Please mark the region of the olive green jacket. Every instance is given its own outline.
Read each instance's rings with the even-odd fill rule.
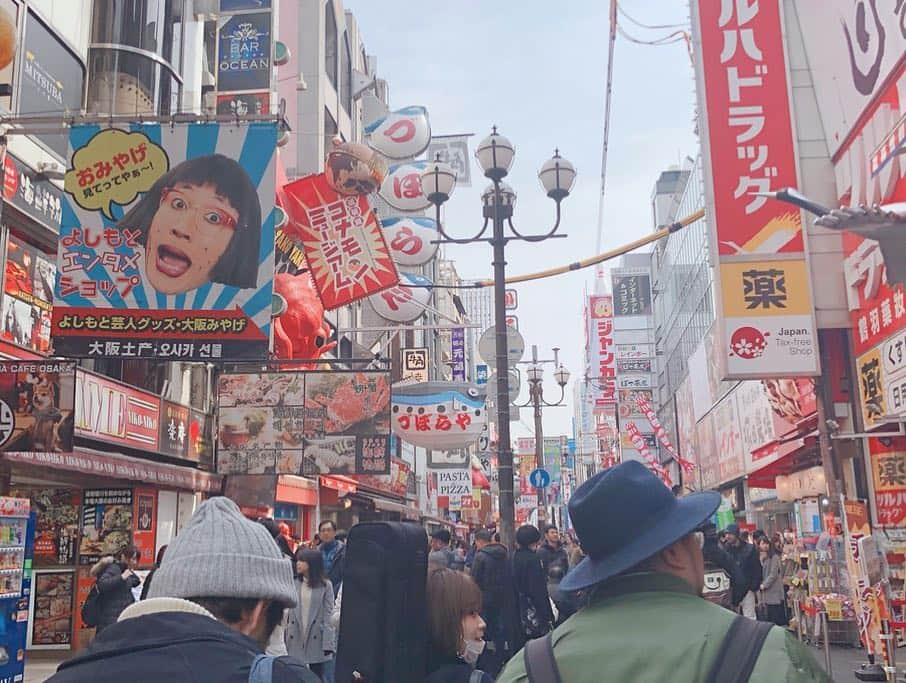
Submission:
[[[553,638],[555,655],[563,683],[662,683],[666,681],[693,683],[706,680],[722,641],[735,615],[727,610],[703,599],[683,579],[663,573],[638,573],[615,578],[600,586],[592,596],[590,604],[555,630]],[[751,683],[799,683],[831,680],[818,665],[805,647],[791,634],[775,626],[769,633],[750,679]],[[516,654],[498,679],[498,683],[514,683],[527,681],[522,650]]]

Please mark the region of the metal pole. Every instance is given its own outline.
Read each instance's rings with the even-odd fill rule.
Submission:
[[[827,611],[821,611],[820,616],[822,621],[824,637],[825,663],[826,667],[826,671],[828,678],[832,679],[832,666],[829,639],[829,625]]]
[[[509,548],[513,549],[515,538],[515,507],[513,485],[513,457],[511,445],[509,414],[509,395],[508,352],[505,303],[506,271],[504,226],[501,210],[500,182],[494,180],[493,235],[494,300],[496,339],[498,444],[498,466],[501,542]]]
[[[530,393],[532,397],[534,412],[535,450],[536,468],[544,469],[543,444],[543,429],[541,395],[541,383],[530,382]],[[546,493],[544,489],[538,488],[538,503],[539,508],[546,508]],[[537,346],[533,345],[532,349],[533,363],[537,363]],[[539,518],[539,527],[541,526]]]

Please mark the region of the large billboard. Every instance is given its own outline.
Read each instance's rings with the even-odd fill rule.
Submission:
[[[718,256],[716,284],[721,373],[724,378],[743,379],[770,376],[801,376],[819,373],[817,342],[801,211],[758,194],[785,187],[798,187],[796,140],[792,122],[780,0],[762,0],[758,3],[693,1],[693,31],[707,202],[713,209],[709,219],[712,251]]]
[[[52,329],[55,352],[64,356],[206,360],[267,356],[274,268],[274,171],[276,126],[268,122],[245,126],[220,124],[102,126],[77,124],[71,130],[58,253]]]
[[[385,475],[390,473],[390,375],[383,371],[359,371],[355,372],[320,372],[223,374],[218,382],[219,428],[217,472],[229,474],[366,474]]]
[[[75,364],[70,362],[46,361],[2,361],[0,365],[0,450],[7,451],[45,453],[71,453],[73,449],[73,439]]]
[[[613,298],[609,296],[588,296],[585,314],[587,325],[586,349],[587,353],[587,374],[591,389],[590,394],[596,406],[614,406],[617,400],[615,383],[616,371],[613,324]]]

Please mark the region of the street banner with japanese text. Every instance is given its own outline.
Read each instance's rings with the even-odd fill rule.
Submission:
[[[390,376],[384,371],[326,372],[298,372],[231,374],[220,375],[218,386],[219,428],[217,472],[229,474],[366,474],[385,475],[390,473]]]
[[[613,325],[613,298],[609,296],[589,296],[585,310],[586,322],[586,340],[587,374],[591,388],[590,395],[596,407],[616,406],[617,400],[615,383],[616,373]]]
[[[452,379],[456,382],[462,382],[466,381],[465,349],[465,328],[454,328],[451,332],[451,347]]]
[[[763,0],[758,3],[697,1],[692,3],[692,23],[703,149],[706,201],[715,210],[709,221],[712,251],[718,256],[716,286],[719,331],[718,343],[721,377],[734,379],[761,378],[767,376],[803,376],[819,374],[816,330],[800,209],[758,194],[799,185],[795,133],[792,122],[780,0]]]
[[[652,306],[650,282],[650,276],[647,269],[639,269],[621,268],[613,270],[612,277],[612,287],[614,303],[614,315],[617,317],[643,315],[641,316],[652,315]],[[636,269],[639,272],[631,272]]]
[[[276,126],[268,122],[245,126],[217,124],[103,126],[86,124],[72,127],[58,252],[52,328],[55,353],[63,356],[204,360],[267,356],[274,260],[274,196]]]
[[[329,183],[326,175],[322,173],[304,178],[285,185],[283,191],[286,198],[286,210],[299,232],[303,251],[320,297],[325,309],[333,310],[396,285],[399,277],[385,240],[381,226],[364,195],[340,195]]]
[[[896,437],[894,438],[869,438],[868,442],[870,454],[876,518],[877,525],[889,533],[906,534],[906,438]]]
[[[694,471],[694,463],[681,457],[673,446],[666,429],[662,425],[656,413],[651,406],[649,402],[642,397],[638,395],[637,400],[640,410],[648,420],[654,432],[661,444],[671,457],[681,466],[684,471],[688,473]]]
[[[470,134],[464,135],[433,135],[426,151],[426,159],[431,162],[439,157],[441,161],[448,164],[457,175],[456,186],[465,187],[471,187],[470,157],[468,146]]]

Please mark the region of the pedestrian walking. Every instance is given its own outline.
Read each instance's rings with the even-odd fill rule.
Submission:
[[[779,626],[785,626],[787,622],[784,606],[784,599],[783,584],[781,576],[781,557],[777,553],[772,542],[768,537],[764,535],[759,541],[759,553],[762,566],[762,580],[760,586],[760,598],[766,607],[763,619]]]
[[[516,532],[517,550],[513,553],[512,564],[515,599],[519,621],[514,640],[513,649],[518,651],[528,639],[540,637],[551,630],[554,619],[544,571],[541,560],[535,551],[541,539],[541,535],[537,528],[531,525],[523,525]]]
[[[244,517],[235,502],[221,496],[204,501],[169,547],[145,600],[127,607],[116,622],[96,637],[85,650],[60,666],[57,673],[48,680],[52,683],[122,683],[124,679],[137,683],[195,683],[199,681],[243,683],[249,680],[251,669],[272,666],[271,680],[275,683],[316,683],[319,679],[300,663],[288,657],[267,659],[262,650],[286,607],[294,606],[298,600],[290,563],[282,555],[268,532],[259,524]]]
[[[485,623],[481,616],[481,592],[474,580],[462,572],[450,569],[437,569],[428,573],[426,592],[429,639],[428,674],[424,683],[493,683],[493,678],[475,666],[486,646],[484,639]]]
[[[736,612],[747,591],[745,577],[741,569],[719,542],[715,524],[709,521],[699,527],[705,537],[702,552],[704,560],[704,587],[702,595],[707,600],[731,611]]]
[[[319,526],[320,545],[319,549],[323,556],[325,572],[335,591],[338,591],[342,584],[346,546],[344,541],[337,539],[337,530],[336,523],[332,520],[323,520]]]
[[[486,624],[484,636],[487,645],[480,661],[482,669],[495,678],[511,654],[510,644],[514,639],[515,624],[517,619],[511,566],[506,547],[499,543],[493,541],[491,531],[479,530],[475,535],[476,550],[471,572],[471,576],[481,590],[481,615]]]
[[[140,561],[140,551],[132,544],[124,546],[115,556],[102,557],[90,570],[90,576],[95,577],[98,591],[98,614],[96,635],[100,633],[116,622],[122,611],[135,602],[133,589],[140,585],[141,579],[134,573]]]
[[[756,619],[756,595],[761,584],[762,576],[762,569],[757,550],[753,545],[743,541],[738,525],[731,523],[726,528],[726,538],[725,549],[741,569],[745,579],[746,591],[740,604],[740,612],[749,619]]]
[[[555,525],[550,524],[546,527],[543,540],[537,551],[538,556],[541,560],[545,575],[548,575],[551,566],[556,564],[562,568],[564,574],[569,570],[569,560],[565,545],[562,543],[559,531]]]
[[[307,665],[323,681],[324,665],[335,657],[337,637],[332,621],[334,606],[334,592],[330,580],[326,577],[322,552],[304,548],[298,550],[295,557],[297,575],[296,588],[299,597],[296,607],[290,610],[285,629],[285,643],[289,654]]]
[[[588,557],[562,580],[561,589],[590,591],[590,603],[547,638],[535,640],[510,661],[497,683],[560,680],[564,683],[622,683],[628,681],[680,681],[684,683],[746,680],[752,683],[830,681],[804,645],[782,629],[740,617],[701,598],[704,580],[703,533],[696,530],[716,511],[721,497],[714,491],[675,497],[657,476],[637,461],[627,461],[593,476],[575,491],[569,503],[570,517]]]
[[[145,601],[154,575],[156,571],[160,566],[167,549],[168,545],[163,545],[158,551],[154,566],[146,576],[142,584],[142,589],[140,599]]]
[[[569,569],[571,569],[577,565],[584,557],[581,547],[572,532],[566,534],[566,547],[569,565]]]
[[[456,559],[454,553],[450,548],[451,534],[447,529],[441,528],[432,533],[430,537],[430,551],[428,559],[428,563],[436,567],[449,568],[453,568]]]

